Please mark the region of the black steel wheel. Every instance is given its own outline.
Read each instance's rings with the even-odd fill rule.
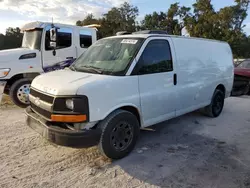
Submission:
[[[223,110],[224,102],[224,95],[222,93],[218,92],[214,97],[212,105],[212,111],[214,115],[214,116],[218,116],[221,112]]]
[[[210,105],[204,108],[206,109],[204,109],[205,115],[206,115],[210,117],[214,117],[214,118],[219,116],[221,113],[224,107],[225,93],[220,90],[216,89],[215,91]]]
[[[116,124],[111,133],[110,140],[110,141],[114,148],[118,151],[122,151],[126,150],[129,145],[131,144],[133,137],[133,129],[132,125],[131,125],[126,122],[121,122],[118,124]]]
[[[103,155],[109,158],[114,159],[120,159],[128,155],[133,149],[135,145],[138,138],[140,129],[139,122],[136,116],[130,112],[123,110],[117,110],[111,114],[101,122],[98,128],[100,128],[102,133],[101,136],[99,144],[100,151],[101,151]]]

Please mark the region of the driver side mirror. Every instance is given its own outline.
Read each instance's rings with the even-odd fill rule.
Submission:
[[[53,27],[50,29],[50,47],[56,48],[57,44],[57,28]]]

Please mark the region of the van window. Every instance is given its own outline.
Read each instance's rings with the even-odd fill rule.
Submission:
[[[72,43],[72,36],[73,30],[70,28],[66,28],[62,27],[58,29],[57,38],[57,49],[59,49],[71,47]],[[52,48],[50,48],[50,30],[51,26],[47,26],[46,29],[45,47],[45,50],[52,50]]]
[[[165,72],[173,71],[173,66],[171,53],[170,48],[170,46],[167,40],[151,40],[147,45],[143,52],[135,69],[135,70],[139,75],[150,74]]]
[[[87,48],[92,45],[92,35],[91,31],[84,30],[80,30],[80,47],[83,48]]]

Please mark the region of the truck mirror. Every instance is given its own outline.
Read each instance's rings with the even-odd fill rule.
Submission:
[[[50,30],[50,44],[49,42],[50,48],[53,48],[55,50],[57,46],[57,28],[53,26],[52,27]]]
[[[50,42],[50,47],[55,48],[56,48],[56,42]]]
[[[50,30],[50,41],[55,42],[56,42],[57,38],[57,29],[54,27],[53,26]]]

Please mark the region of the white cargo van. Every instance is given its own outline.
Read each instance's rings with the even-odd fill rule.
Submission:
[[[147,31],[148,34],[132,33],[134,34],[116,36],[99,40],[95,43],[66,70],[60,70],[36,77],[32,82],[30,96],[31,106],[26,109],[27,119],[27,124],[52,142],[60,145],[72,147],[86,147],[98,144],[103,154],[111,159],[119,159],[129,154],[136,144],[140,129],[181,115],[198,109],[203,108],[207,115],[211,117],[216,117],[220,115],[223,109],[225,98],[229,97],[233,83],[233,59],[230,46],[224,42],[195,38],[190,38],[160,34],[156,31]]]
[[[20,48],[0,51],[0,104],[3,92],[10,95],[11,98],[15,104],[21,107],[26,107],[29,105],[29,101],[28,97],[30,84],[33,78],[42,73],[64,68],[70,66],[72,62],[84,52],[91,44],[97,40],[96,32],[96,28],[80,27],[71,25],[57,24],[38,22],[33,22],[25,25],[22,29],[24,33],[22,45]],[[57,39],[57,46],[51,46],[50,31],[52,27],[56,28],[54,31],[56,32],[55,36]]]

